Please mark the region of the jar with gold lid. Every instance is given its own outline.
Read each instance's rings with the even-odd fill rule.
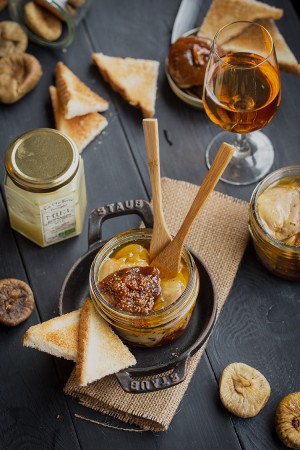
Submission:
[[[4,188],[11,227],[40,246],[45,247],[80,234],[82,230],[86,207],[86,190],[83,161],[74,142],[67,136],[57,130],[46,128],[41,128],[26,132],[13,141],[6,152],[5,159],[6,172],[4,182]]]
[[[256,252],[261,261],[267,269],[276,275],[291,280],[300,280],[300,165],[294,165],[281,168],[271,173],[258,184],[251,197],[249,212],[249,227]]]

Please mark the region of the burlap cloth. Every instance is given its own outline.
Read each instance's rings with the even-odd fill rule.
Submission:
[[[219,314],[233,283],[237,271],[248,240],[248,231],[247,220],[248,204],[242,201],[214,191],[209,198],[203,209],[197,218],[188,236],[187,244],[195,253],[200,255],[212,275],[218,296],[218,314]],[[140,394],[130,394],[123,391],[115,376],[108,376],[85,387],[77,386],[73,371],[65,387],[64,392],[78,398],[81,404],[129,423],[134,424],[145,430],[162,431],[167,430],[185,392],[204,350],[205,344],[200,349],[189,361],[186,379],[178,385],[159,392]],[[162,182],[162,194],[165,216],[170,232],[174,235],[180,226],[199,187],[188,183],[164,178]]]

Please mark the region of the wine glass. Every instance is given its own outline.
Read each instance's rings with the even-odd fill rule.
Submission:
[[[221,143],[226,142],[234,146],[236,150],[231,161],[221,179],[228,183],[238,185],[246,185],[259,180],[270,170],[274,160],[274,151],[271,141],[259,130],[270,122],[278,108],[280,101],[280,76],[272,37],[264,27],[256,23],[240,21],[225,25],[214,37],[204,81],[203,104],[208,117],[216,124],[225,130],[216,136],[209,145],[206,154],[206,163],[210,166]],[[233,38],[240,33],[241,27],[246,28],[243,34],[244,38]]]

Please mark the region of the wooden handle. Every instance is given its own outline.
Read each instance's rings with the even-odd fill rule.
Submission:
[[[207,175],[202,183],[190,208],[174,240],[176,239],[177,245],[183,245],[190,229],[193,223],[208,197],[213,190],[227,166],[230,161],[235,150],[235,148],[227,143],[223,143],[217,153],[214,159]]]
[[[207,175],[202,183],[190,208],[178,232],[172,242],[152,261],[151,265],[156,266],[160,269],[161,275],[163,277],[174,277],[179,271],[181,255],[182,249],[187,236],[194,221],[207,199],[209,195],[213,190],[228,164],[231,159],[234,152],[235,148],[227,143],[223,143],[220,148],[213,162]]]
[[[152,198],[154,219],[153,232],[150,247],[150,254],[152,258],[156,255],[171,241],[171,237],[168,231],[165,221],[162,208],[161,191],[160,168],[159,151],[159,147],[158,124],[157,119],[143,119],[143,125],[144,133],[150,177],[152,193]]]

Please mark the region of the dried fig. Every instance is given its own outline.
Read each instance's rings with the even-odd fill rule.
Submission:
[[[26,53],[21,54],[16,54],[4,57],[5,58],[0,59],[0,102],[5,103],[14,103],[34,88],[42,76],[42,69],[38,60],[33,56]]]
[[[0,13],[8,4],[8,0],[0,0]]]
[[[257,415],[269,399],[270,393],[270,386],[267,380],[259,371],[252,367],[242,363],[232,363],[225,368],[221,376],[220,383],[220,397],[223,404],[229,411],[237,416],[244,418],[248,418]]]
[[[28,39],[27,35],[22,28],[17,22],[11,21],[2,21],[0,24],[0,58],[9,55],[16,53],[22,53],[26,51],[28,44]]]
[[[284,444],[288,447],[294,449],[300,449],[300,392],[296,392],[288,395],[281,400],[277,408],[275,418],[275,425],[276,431],[279,437]]]
[[[11,278],[9,278],[0,280],[0,323],[10,326],[15,326],[27,319],[32,313],[34,306],[34,297],[31,289],[28,284],[20,280]]]
[[[55,41],[61,36],[62,32],[62,24],[61,20],[57,18],[54,14],[37,4],[32,1],[25,4],[24,11],[24,19],[27,26],[37,35],[48,41]]]

